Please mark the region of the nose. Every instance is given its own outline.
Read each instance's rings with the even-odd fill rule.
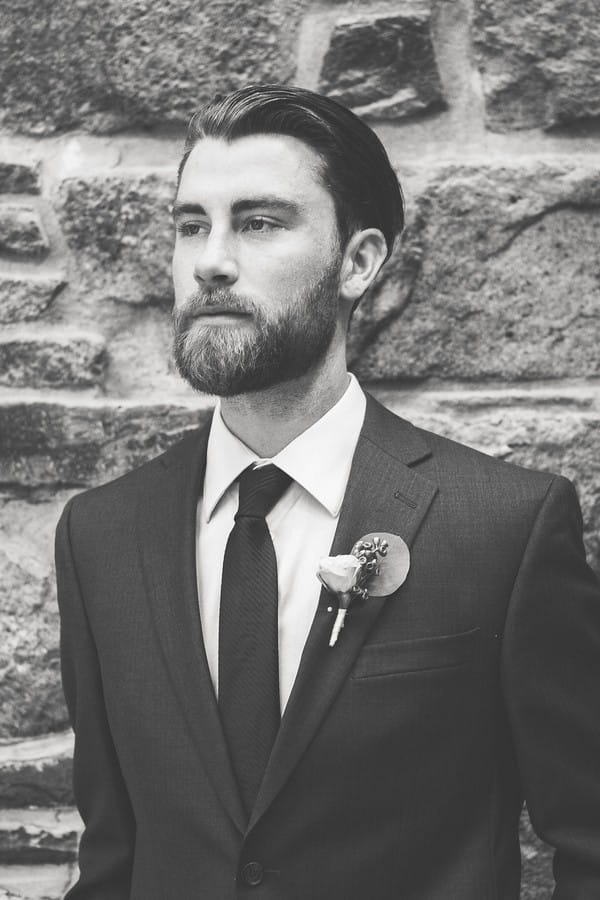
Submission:
[[[239,275],[238,264],[232,243],[225,234],[220,234],[213,229],[202,245],[198,250],[194,267],[194,276],[198,282],[215,285],[229,285],[235,283]]]

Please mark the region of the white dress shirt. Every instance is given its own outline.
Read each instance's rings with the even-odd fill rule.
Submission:
[[[211,677],[218,697],[218,633],[221,580],[225,548],[238,506],[238,477],[249,464],[272,462],[292,478],[291,485],[266,518],[275,549],[278,571],[278,631],[280,698],[282,712],[287,702],[299,666],[300,658],[316,611],[321,586],[316,575],[318,561],[329,554],[349,476],[353,456],[365,413],[366,398],[354,376],[350,375],[349,385],[340,400],[322,417],[269,460],[262,460],[227,428],[221,416],[219,403],[214,413],[209,436],[203,494],[198,503],[197,524],[197,572],[199,601],[204,643]]]

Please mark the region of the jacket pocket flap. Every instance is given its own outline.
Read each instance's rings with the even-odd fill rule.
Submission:
[[[361,678],[415,671],[459,666],[467,663],[472,659],[480,629],[477,628],[461,633],[410,640],[365,645],[357,660],[352,674],[353,678]]]

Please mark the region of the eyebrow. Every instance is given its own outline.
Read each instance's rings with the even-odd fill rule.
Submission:
[[[234,201],[231,205],[230,210],[234,215],[262,207],[281,212],[286,212],[295,215],[299,213],[300,207],[297,203],[274,196],[265,195]],[[195,203],[188,203],[174,202],[172,210],[173,219],[185,214],[208,215],[202,205]]]

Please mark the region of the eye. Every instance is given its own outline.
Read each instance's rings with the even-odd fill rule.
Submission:
[[[205,229],[202,224],[198,222],[182,222],[177,225],[177,232],[183,236],[189,237],[197,235]]]
[[[268,220],[261,216],[254,216],[245,223],[245,229],[254,233],[264,233],[273,230],[278,227],[274,222]]]

